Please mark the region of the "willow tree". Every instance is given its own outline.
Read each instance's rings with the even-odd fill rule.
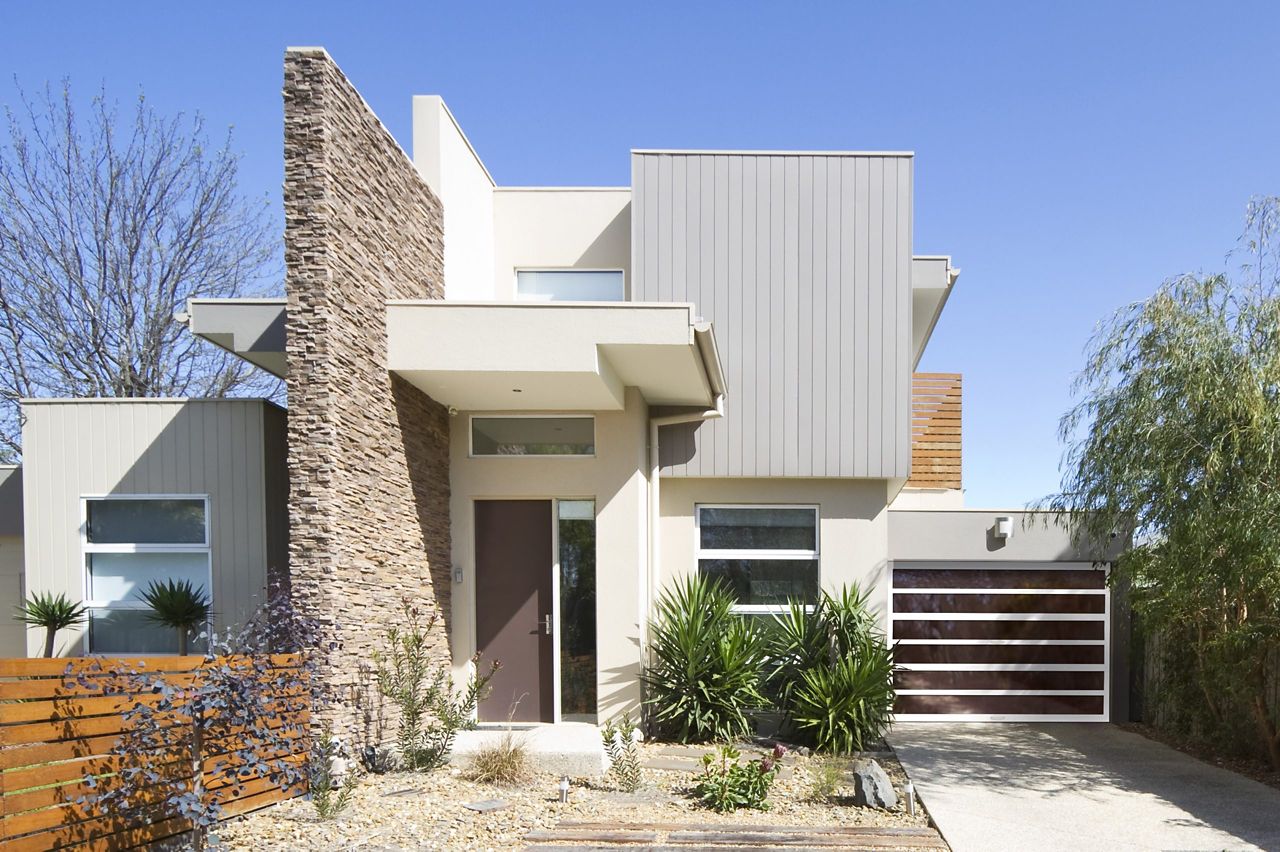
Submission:
[[[1241,250],[1247,263],[1232,273],[1183,276],[1165,283],[1151,298],[1120,310],[1096,330],[1075,387],[1078,400],[1059,425],[1066,447],[1062,492],[1047,500],[1047,508],[1071,513],[1077,537],[1101,547],[1115,531],[1133,532],[1135,545],[1116,564],[1117,576],[1131,585],[1134,611],[1175,657],[1174,675],[1192,688],[1179,698],[1201,704],[1199,733],[1222,739],[1244,729],[1280,769],[1280,709],[1268,703],[1268,684],[1280,659],[1280,277],[1277,273],[1275,236],[1280,219],[1280,198],[1252,202]]]
[[[47,87],[39,97],[22,94],[18,106],[6,109],[9,138],[0,140],[0,419],[0,459],[20,453],[17,399],[43,396],[106,397],[268,395],[278,392],[278,382],[232,355],[195,338],[175,318],[191,296],[227,297],[260,294],[274,285],[277,243],[266,215],[266,201],[244,197],[236,183],[239,161],[228,135],[221,145],[211,145],[200,117],[164,116],[140,96],[124,115],[100,92],[82,113],[66,84],[57,94]]]

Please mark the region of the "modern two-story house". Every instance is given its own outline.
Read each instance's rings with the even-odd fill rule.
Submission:
[[[440,97],[413,98],[413,157],[406,155],[322,48],[292,48],[285,59],[285,297],[277,300],[191,300],[189,330],[285,379],[288,411],[260,401],[30,401],[24,460],[26,588],[65,591],[90,602],[97,616],[63,653],[161,649],[134,612],[145,579],[173,573],[207,582],[220,620],[240,619],[276,578],[339,644],[326,677],[339,687],[341,723],[376,736],[368,659],[406,602],[445,614],[438,652],[465,676],[476,653],[503,661],[480,721],[601,721],[638,706],[652,604],[668,580],[696,570],[728,581],[744,614],[762,614],[848,583],[872,590],[898,654],[901,717],[1102,720],[1125,713],[1117,625],[1100,555],[1075,553],[1064,529],[1022,526],[1018,512],[963,507],[959,376],[915,372],[959,274],[947,256],[918,254],[913,241],[913,156],[908,152],[632,150],[630,187],[498,187]],[[115,435],[116,456],[66,452]]]

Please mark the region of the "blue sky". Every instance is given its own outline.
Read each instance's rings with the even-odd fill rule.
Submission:
[[[1251,194],[1280,194],[1280,4],[748,3],[275,3],[5,4],[0,14],[0,102],[13,103],[12,73],[28,88],[69,76],[84,96],[99,85],[126,101],[141,87],[162,111],[201,111],[213,130],[234,124],[245,190],[278,201],[281,176],[281,58],[285,45],[326,45],[393,133],[408,147],[411,94],[443,94],[499,184],[627,184],[631,147],[908,149],[916,152],[915,252],[951,254],[963,273],[921,368],[965,373],[965,476],[970,506],[1012,507],[1050,492],[1058,482],[1057,418],[1069,404],[1069,383],[1095,321],[1179,272],[1219,268],[1241,229],[1244,206]]]

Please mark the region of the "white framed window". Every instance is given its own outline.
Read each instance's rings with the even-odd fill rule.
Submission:
[[[472,415],[470,425],[470,455],[474,457],[593,457],[595,453],[594,417],[590,415],[548,416],[544,415]]]
[[[93,654],[161,654],[178,652],[175,631],[151,621],[142,594],[153,581],[186,580],[212,600],[211,551],[209,540],[209,500],[207,495],[136,495],[82,496],[82,545],[84,557],[84,601],[88,611],[87,652]]]
[[[696,557],[700,574],[710,578],[719,578],[729,586],[738,601],[734,611],[744,613],[766,613],[782,611],[792,599],[811,605],[818,601],[820,585],[819,509],[816,505],[700,504],[695,507]]]
[[[541,301],[574,301],[597,302],[625,301],[625,282],[623,269],[517,269],[516,274],[516,292],[518,300]]]

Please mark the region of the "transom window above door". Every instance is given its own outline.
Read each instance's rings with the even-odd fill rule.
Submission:
[[[733,592],[737,601],[736,612],[758,613],[781,611],[792,599],[810,605],[817,602],[819,594],[819,559],[818,508],[814,506],[698,505],[696,511],[698,568],[705,577],[721,579]]]
[[[563,301],[612,302],[625,300],[625,284],[623,270],[545,269],[541,270],[517,270],[516,275],[516,290],[518,299],[532,301]]]
[[[594,420],[593,416],[474,416],[471,420],[471,455],[512,457],[545,456],[589,457],[595,455]]]

